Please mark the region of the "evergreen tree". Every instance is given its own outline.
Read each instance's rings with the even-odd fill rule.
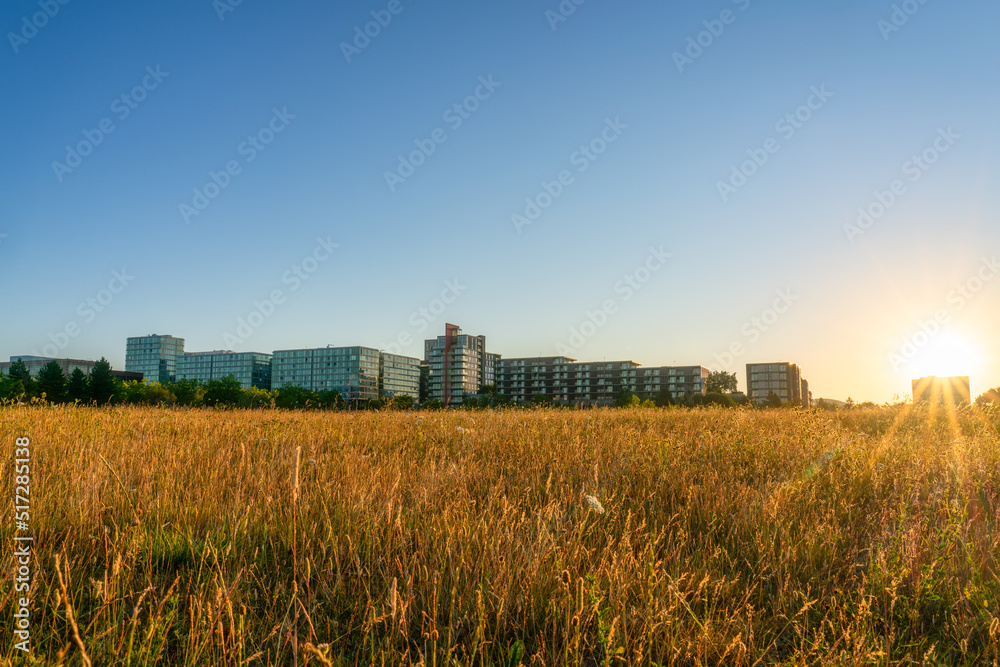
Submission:
[[[117,380],[111,372],[111,367],[108,361],[102,357],[94,366],[91,371],[88,386],[90,399],[100,405],[104,405],[110,402],[116,392],[116,386]]]
[[[28,397],[33,396],[34,385],[34,381],[31,376],[30,372],[23,360],[19,358],[17,361],[13,362],[8,372],[8,377],[14,381],[20,381],[22,385],[24,394]]]
[[[64,402],[66,397],[66,378],[58,362],[53,360],[45,364],[39,371],[37,381],[37,391],[40,396],[44,395],[45,399],[52,404]]]
[[[67,400],[74,401],[86,402],[88,398],[87,375],[77,366],[70,375],[67,386]]]

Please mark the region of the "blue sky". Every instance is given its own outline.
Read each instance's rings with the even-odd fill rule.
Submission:
[[[0,176],[0,358],[35,352],[124,362],[125,337],[156,332],[185,337],[187,350],[232,349],[247,351],[363,344],[421,357],[423,338],[441,334],[446,320],[487,336],[490,348],[508,357],[565,353],[582,360],[633,359],[647,365],[696,364],[742,373],[747,361],[799,362],[816,396],[883,401],[908,392],[910,378],[929,372],[971,374],[974,394],[1000,384],[995,332],[1000,329],[997,209],[999,6],[983,1],[719,1],[694,3],[571,1],[534,3],[387,1],[348,3],[183,0],[171,3],[15,1],[0,8],[0,85],[4,91]],[[859,209],[880,212],[864,229],[858,226]],[[412,172],[396,170],[422,145]],[[376,36],[345,49],[365,27]]]

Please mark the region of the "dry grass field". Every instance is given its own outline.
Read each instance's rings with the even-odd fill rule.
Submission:
[[[1000,412],[969,408],[949,413],[899,406],[840,411],[664,409],[329,413],[160,409],[0,407],[5,513],[0,529],[0,663],[83,665],[648,665],[998,665],[1000,651]],[[30,659],[14,649],[13,445],[20,436],[31,437],[31,532],[34,538]]]

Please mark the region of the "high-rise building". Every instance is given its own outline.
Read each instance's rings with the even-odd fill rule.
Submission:
[[[338,390],[345,399],[350,401],[376,399],[379,395],[380,354],[377,349],[359,346],[349,347],[333,347],[274,351],[272,358],[272,388],[279,389],[287,384],[295,385],[313,391]]]
[[[184,353],[178,362],[177,373],[177,380],[190,379],[205,383],[231,375],[235,376],[244,388],[256,387],[267,390],[271,389],[271,354],[252,352],[212,351],[204,352]]]
[[[486,352],[486,337],[482,335],[476,336],[463,333],[457,325],[446,324],[446,335],[425,341],[425,361],[429,366],[428,389],[429,398],[439,400],[445,405],[456,405],[461,403],[465,397],[477,394],[482,385],[496,384],[496,367],[501,355]]]
[[[913,403],[928,402],[952,404],[971,403],[971,392],[969,376],[956,376],[944,377],[931,376],[913,380],[911,384]]]
[[[747,385],[747,395],[749,400],[759,403],[766,402],[773,395],[780,399],[782,403],[800,404],[808,408],[810,403],[809,397],[808,382],[804,383],[800,369],[796,364],[785,362],[776,363],[754,363],[746,365]]]
[[[406,395],[410,396],[415,400],[419,400],[420,374],[420,360],[410,357],[380,352],[380,371],[379,375],[380,385],[379,394],[384,397],[389,397]]]
[[[151,334],[143,337],[131,337],[127,339],[125,371],[142,373],[147,383],[159,382],[163,383],[175,381],[177,376],[177,365],[184,352],[184,339],[166,335]]]

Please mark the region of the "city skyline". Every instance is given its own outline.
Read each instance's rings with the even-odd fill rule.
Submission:
[[[657,404],[709,393],[711,371],[705,366],[646,366],[634,360],[592,362],[566,357],[503,358],[501,353],[487,351],[486,335],[465,333],[458,325],[446,323],[444,334],[424,341],[423,360],[364,346],[305,348],[293,350],[275,350],[270,353],[186,350],[184,338],[163,333],[126,338],[125,376],[141,382],[166,385],[193,380],[202,384],[231,377],[244,389],[282,390],[289,385],[309,391],[335,390],[354,401],[407,394],[413,399],[432,398],[448,408],[479,397],[484,387],[492,387],[488,394],[501,394],[514,404],[527,404],[540,397],[566,405],[616,405],[626,391]],[[745,394],[751,402],[763,403],[775,397],[784,403],[810,406],[808,384],[796,364],[747,364],[748,385]],[[31,376],[36,376],[48,365],[57,361],[64,374],[77,367],[88,377],[95,361],[12,355],[10,363],[0,363],[0,373],[24,361]],[[733,396],[742,393],[735,384],[723,390]]]
[[[1000,144],[996,123],[1000,91],[989,85],[1000,49],[991,36],[1000,8],[984,1],[799,3],[738,0],[695,6],[546,2],[533,6],[439,6],[388,0],[347,7],[300,1],[281,6],[187,0],[167,6],[56,4],[17,0],[0,8],[0,77],[16,95],[1,109],[7,158],[0,164],[0,280],[4,286],[0,351],[109,361],[124,369],[122,338],[163,331],[183,334],[192,349],[245,352],[359,344],[421,359],[423,341],[452,321],[485,335],[505,357],[566,356],[592,361],[636,359],[648,366],[693,364],[734,372],[746,388],[745,364],[781,360],[801,365],[815,396],[883,402],[908,393],[912,378],[969,375],[974,395],[1000,384],[994,332],[1000,327],[998,192],[989,186]]]

